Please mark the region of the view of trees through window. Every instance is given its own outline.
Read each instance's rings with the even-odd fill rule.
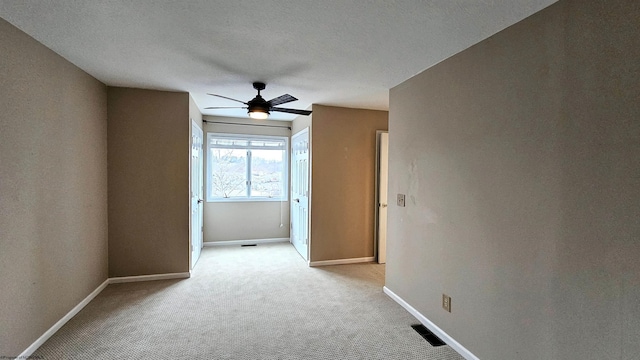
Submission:
[[[253,198],[279,199],[286,196],[286,143],[282,138],[276,141],[254,140],[240,138],[236,140],[227,138],[219,139],[209,139],[209,167],[208,176],[209,200],[215,200]]]
[[[282,171],[284,164],[284,158],[283,160],[284,151],[280,150],[253,150],[251,153],[251,196],[280,197],[283,186]]]
[[[211,172],[212,192],[214,197],[221,198],[226,198],[242,196],[247,196],[247,151],[235,149],[217,149],[213,148],[210,155],[212,167]]]

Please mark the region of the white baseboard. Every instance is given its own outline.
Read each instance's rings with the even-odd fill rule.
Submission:
[[[479,360],[479,358],[477,357],[427,318],[396,294],[384,285],[383,290],[385,294],[386,294],[409,312],[421,323],[442,340],[466,359],[469,360]]]
[[[92,300],[110,283],[108,278],[77,305],[72,309],[50,328],[32,344],[17,357],[17,359],[27,359],[43,344],[80,311]]]
[[[269,243],[290,242],[290,238],[270,238],[266,239],[258,239],[236,240],[222,241],[204,242],[203,245],[205,247],[219,246],[223,246],[236,245],[234,246],[243,245],[264,244]]]
[[[365,257],[363,258],[340,259],[335,260],[313,261],[309,262],[309,266],[312,267],[334,265],[351,264],[358,263],[373,262],[375,259],[375,257]]]
[[[134,282],[149,281],[161,280],[190,278],[191,274],[190,272],[184,272],[180,273],[154,274],[150,275],[130,276],[109,278],[108,280],[109,284],[124,283]]]

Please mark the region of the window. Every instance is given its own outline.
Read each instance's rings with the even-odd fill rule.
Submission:
[[[207,201],[286,201],[288,197],[288,178],[287,174],[288,162],[287,154],[288,146],[288,137],[239,135],[229,134],[207,133]]]

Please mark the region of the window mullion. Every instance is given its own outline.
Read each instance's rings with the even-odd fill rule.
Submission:
[[[252,169],[251,171],[252,164],[251,153],[251,149],[247,150],[247,167],[246,165],[247,171],[246,177],[247,181],[246,180],[247,187],[247,197],[251,199],[251,177]]]

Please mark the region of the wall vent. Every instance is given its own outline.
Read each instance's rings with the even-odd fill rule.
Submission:
[[[446,345],[443,341],[434,334],[423,325],[421,324],[417,324],[415,325],[411,325],[411,327],[427,341],[433,346],[436,347]]]

